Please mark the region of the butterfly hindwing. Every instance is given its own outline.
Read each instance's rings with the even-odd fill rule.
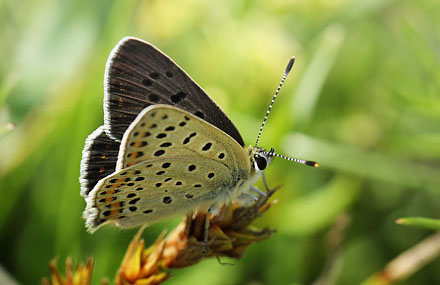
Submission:
[[[228,175],[229,169],[220,162],[202,157],[186,157],[159,158],[147,161],[119,171],[100,181],[87,202],[87,208],[85,213],[87,227],[92,231],[105,222],[111,221],[124,228],[133,227],[144,224],[152,224],[179,214],[187,213],[200,208],[208,208],[222,191],[234,183],[233,177]]]
[[[89,229],[93,231],[100,225],[110,220],[122,227],[132,227],[142,224],[150,224],[174,215],[212,206],[216,201],[235,189],[238,183],[247,180],[252,172],[247,151],[227,134],[197,117],[181,109],[166,105],[154,105],[142,111],[124,135],[119,153],[116,172],[101,180],[89,195],[85,215]]]
[[[80,172],[81,196],[82,194],[85,198],[94,187],[98,181],[112,173],[113,173],[116,167],[120,143],[109,138],[104,131],[103,125],[87,137],[82,156]]]
[[[107,62],[104,84],[105,88],[104,109],[106,130],[112,138],[120,140],[130,124],[145,107],[157,104],[164,104],[178,107],[200,117],[228,134],[240,145],[244,146],[243,139],[231,121],[216,104],[172,59],[150,44],[135,38],[128,37],[121,40],[113,50]]]

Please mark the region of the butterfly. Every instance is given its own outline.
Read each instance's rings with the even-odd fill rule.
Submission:
[[[113,223],[122,228],[128,228],[146,224],[150,225],[177,215],[200,211],[217,214],[222,206],[233,201],[245,204],[250,203],[265,193],[252,186],[275,156],[317,167],[317,163],[287,157],[258,147],[258,141],[269,113],[280,88],[293,65],[294,57],[290,60],[277,91],[271,103],[259,132],[255,146],[247,147],[235,126],[215,102],[170,58],[152,45],[139,39],[127,37],[119,42],[112,51],[106,64],[104,84],[104,125],[97,128],[86,140],[82,155],[80,180],[81,192],[87,203],[83,216],[89,231],[93,232],[104,224]]]

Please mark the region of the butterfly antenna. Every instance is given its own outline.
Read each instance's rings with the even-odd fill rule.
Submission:
[[[294,55],[293,57],[291,57],[278,87],[273,97],[265,116],[259,131],[259,133],[256,141],[255,148],[257,148],[260,137],[266,121],[274,103],[281,88],[287,76],[291,70],[293,66],[295,59]]]
[[[268,152],[265,153],[270,156],[274,156],[278,157],[291,161],[306,165],[315,167],[315,168],[319,167],[319,164],[316,162],[307,160],[303,160],[295,158],[291,158],[277,153],[276,154],[273,148]]]

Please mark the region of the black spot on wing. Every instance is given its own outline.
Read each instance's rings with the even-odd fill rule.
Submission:
[[[163,203],[166,204],[170,204],[172,202],[172,198],[169,196],[165,196],[163,199]]]
[[[211,148],[212,144],[212,143],[209,142],[207,143],[203,146],[202,151],[207,151]]]

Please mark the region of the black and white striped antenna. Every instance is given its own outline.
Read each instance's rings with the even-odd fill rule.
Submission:
[[[291,70],[293,66],[295,59],[294,55],[293,57],[291,57],[278,87],[273,97],[265,116],[261,126],[259,132],[256,142],[255,147],[256,149],[258,147],[258,143],[263,129],[266,121],[274,103],[281,88],[287,76]]]
[[[274,156],[278,157],[291,161],[306,165],[316,167],[316,168],[320,166],[319,165],[317,162],[313,161],[299,159],[295,158],[291,158],[274,152],[274,151],[273,147],[269,152],[265,152],[266,155],[270,156]]]
[[[283,75],[279,85],[273,97],[265,116],[259,131],[255,146],[255,148],[257,148],[260,137],[265,124],[269,114],[271,110],[279,92],[287,76],[291,70],[293,66],[295,59],[294,55],[289,61],[289,62]],[[263,152],[267,155],[272,157],[274,156],[282,158],[291,161],[314,167],[319,167],[319,164],[317,162],[288,157],[280,154],[275,153],[274,149],[273,148],[268,152]]]

